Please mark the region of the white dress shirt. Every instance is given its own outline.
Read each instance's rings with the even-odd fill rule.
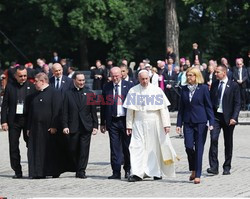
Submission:
[[[118,84],[118,94],[117,109],[117,117],[125,116],[125,111],[123,107],[122,98],[124,96],[121,96],[121,90],[122,82],[121,80]],[[115,84],[113,84],[114,87],[113,92],[113,96],[115,96]]]
[[[225,82],[222,84],[222,90],[221,97],[218,109],[217,108],[217,112],[222,113],[223,113],[222,101],[223,99],[225,89],[227,85],[228,80],[227,76],[224,80],[221,80],[219,84],[220,86],[221,81]]]

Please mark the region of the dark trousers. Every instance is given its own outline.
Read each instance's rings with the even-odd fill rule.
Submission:
[[[241,103],[241,108],[242,110],[246,110],[246,98],[247,100],[246,95],[246,88],[242,87],[242,85],[240,85],[240,89]]]
[[[69,141],[69,150],[71,154],[72,160],[73,158],[74,165],[76,165],[76,172],[79,173],[84,173],[85,175],[85,171],[88,163],[89,155],[90,144],[92,132],[87,131],[84,127],[81,127],[79,131],[75,133],[70,134]]]
[[[110,142],[111,160],[111,166],[114,174],[115,173],[120,173],[122,161],[124,160],[124,167],[123,167],[125,171],[130,171],[131,166],[130,165],[130,158],[129,147],[131,136],[126,135],[126,117],[117,117],[119,118],[112,117],[112,120],[110,128],[108,129],[109,133]]]
[[[215,113],[215,122],[213,131],[210,132],[211,142],[210,140],[209,159],[210,168],[211,168],[216,171],[218,171],[219,166],[218,157],[218,142],[221,129],[223,129],[224,140],[225,154],[225,161],[223,165],[223,169],[228,172],[231,168],[232,153],[233,147],[233,133],[235,126],[236,125],[230,126],[225,123],[224,117],[222,113]]]
[[[172,111],[176,111],[177,109],[178,102],[178,98],[177,98],[178,96],[176,92],[177,92],[177,88],[173,88],[169,89],[165,89],[165,91],[166,95],[169,100],[171,104],[169,109],[172,113]]]
[[[202,170],[202,162],[204,147],[205,141],[206,143],[207,128],[206,123],[202,123],[194,124],[186,123],[185,122],[183,132],[184,130],[184,140],[186,151],[188,157],[189,169],[191,171],[195,171],[195,177],[200,178]]]
[[[21,174],[22,172],[22,168],[20,163],[21,159],[19,145],[19,139],[21,135],[21,131],[23,131],[23,138],[26,143],[26,147],[27,146],[28,140],[27,131],[25,125],[25,118],[22,116],[16,116],[15,120],[13,124],[9,125],[9,151],[11,168],[15,171],[16,174]]]

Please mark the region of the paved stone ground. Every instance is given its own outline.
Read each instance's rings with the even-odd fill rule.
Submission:
[[[13,172],[10,167],[9,163],[8,146],[8,137],[6,132],[0,131],[0,197],[3,196],[10,198],[52,197],[186,197],[250,197],[250,188],[249,184],[250,176],[250,131],[248,125],[240,125],[236,127],[234,137],[234,150],[231,174],[230,176],[222,176],[222,167],[218,176],[211,176],[207,175],[206,170],[208,166],[208,157],[209,135],[205,147],[202,181],[201,184],[196,185],[188,181],[189,175],[187,161],[183,143],[183,139],[177,138],[174,131],[175,127],[171,129],[171,136],[173,144],[177,152],[181,159],[176,165],[176,178],[166,179],[159,181],[155,181],[148,179],[141,182],[129,183],[125,179],[119,180],[108,180],[107,177],[111,174],[111,170],[109,162],[109,145],[108,134],[99,134],[92,137],[91,150],[89,164],[87,170],[88,179],[76,179],[73,173],[64,173],[59,179],[48,179],[32,180],[27,178],[27,163],[26,150],[22,139],[21,144],[22,164],[25,179],[12,179]],[[219,159],[222,166],[223,159],[223,140],[221,134],[219,145]]]

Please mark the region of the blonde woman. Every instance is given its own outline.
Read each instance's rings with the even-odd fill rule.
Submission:
[[[204,146],[206,140],[207,130],[207,123],[209,120],[209,129],[212,130],[214,122],[214,115],[208,87],[207,85],[203,84],[204,82],[202,75],[199,69],[193,67],[187,69],[186,75],[187,79],[187,85],[182,88],[180,103],[180,107],[178,113],[177,122],[177,126],[176,130],[179,134],[183,125],[184,140],[186,151],[188,157],[189,169],[192,173],[189,179],[191,182],[193,179],[195,184],[199,184],[202,168],[202,161]]]

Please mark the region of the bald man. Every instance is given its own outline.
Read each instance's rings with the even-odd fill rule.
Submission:
[[[110,71],[112,81],[107,83],[104,87],[102,93],[104,100],[105,104],[101,104],[101,132],[105,134],[106,130],[109,132],[110,141],[111,159],[111,165],[113,173],[108,179],[121,179],[121,166],[123,159],[124,161],[125,179],[130,175],[130,156],[128,147],[130,143],[130,137],[126,133],[126,109],[122,106],[128,92],[133,85],[132,83],[128,81],[122,80],[122,75],[120,67],[113,67]]]
[[[74,87],[72,79],[67,77],[68,76],[63,75],[63,68],[61,64],[60,63],[57,63],[53,64],[52,68],[53,78],[52,76],[49,80],[50,85],[58,90],[60,90],[62,93]]]

